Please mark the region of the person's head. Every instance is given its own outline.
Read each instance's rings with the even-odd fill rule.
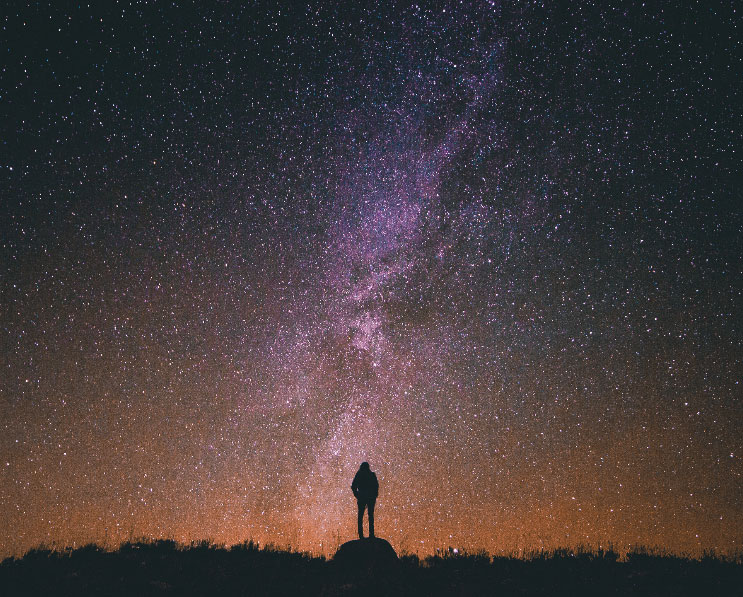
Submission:
[[[370,468],[370,466],[368,462],[362,462],[360,466],[360,470],[369,470]]]

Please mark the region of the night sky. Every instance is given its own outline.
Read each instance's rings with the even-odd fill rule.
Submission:
[[[565,545],[661,546],[673,551],[740,550],[743,542],[743,201],[740,182],[743,121],[743,31],[737,2],[560,3],[442,2],[434,7],[404,3],[321,2],[314,5],[210,2],[196,8],[171,2],[109,2],[71,7],[62,2],[3,10],[0,86],[0,555],[18,554],[39,543],[118,542],[134,536],[231,543],[252,539],[328,554],[355,535],[356,505],[349,486],[361,460],[368,460],[381,481],[375,529],[399,551],[426,553],[448,546],[504,551]]]

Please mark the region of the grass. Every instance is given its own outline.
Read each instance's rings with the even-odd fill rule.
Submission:
[[[321,595],[427,595],[521,595],[743,595],[743,555],[726,556],[708,552],[698,559],[669,554],[661,550],[638,547],[623,555],[609,549],[594,550],[584,547],[531,552],[521,556],[491,556],[484,551],[462,552],[450,549],[422,559],[414,555],[403,555],[396,567],[370,577],[339,569],[323,558],[248,541],[229,547],[202,540],[184,546],[171,540],[139,540],[123,544],[117,550],[106,550],[93,543],[74,549],[53,549],[41,546],[18,558],[8,558],[0,563],[0,594],[5,595]]]

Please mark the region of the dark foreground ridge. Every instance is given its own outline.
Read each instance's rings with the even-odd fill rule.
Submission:
[[[0,563],[0,595],[186,595],[319,596],[328,597],[344,595],[407,596],[491,595],[502,596],[611,595],[740,595],[743,584],[743,558],[707,557],[697,560],[637,549],[621,561],[613,551],[563,550],[536,553],[526,559],[513,557],[490,557],[486,553],[462,554],[450,551],[421,560],[409,554],[398,559],[392,547],[382,539],[367,539],[343,544],[331,561],[295,552],[285,551],[248,542],[227,548],[202,541],[185,547],[169,540],[145,541],[125,544],[115,551],[106,551],[93,544],[76,549],[56,551],[42,548],[29,551],[21,558],[9,558]]]

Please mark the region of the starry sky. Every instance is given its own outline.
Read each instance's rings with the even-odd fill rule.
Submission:
[[[743,60],[740,11],[732,2],[439,2],[339,3],[120,2],[15,6],[2,16],[0,97],[0,555],[18,554],[39,543],[117,542],[140,536],[235,543],[249,538],[326,554],[355,535],[355,502],[349,484],[363,459],[380,477],[375,530],[399,551],[426,553],[448,546],[504,551],[566,545],[661,546],[673,551],[741,550],[743,538],[743,329],[743,199],[740,191]]]

